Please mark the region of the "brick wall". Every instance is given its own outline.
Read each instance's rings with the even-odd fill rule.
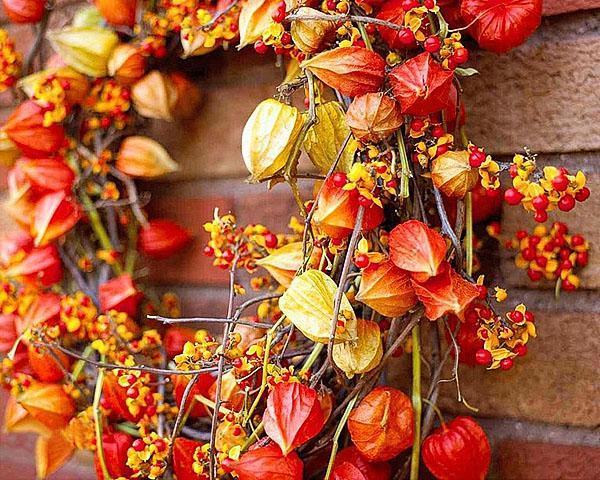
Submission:
[[[529,355],[508,372],[489,372],[462,368],[462,392],[476,406],[496,449],[491,478],[510,480],[592,479],[600,473],[600,414],[597,352],[600,348],[600,307],[597,290],[600,286],[600,256],[596,253],[600,244],[600,220],[593,214],[600,209],[600,129],[598,118],[600,71],[600,9],[600,0],[546,0],[544,10],[546,15],[540,28],[527,44],[503,57],[483,52],[475,53],[473,62],[482,75],[464,81],[469,112],[468,136],[494,154],[507,155],[528,146],[541,154],[541,160],[559,161],[572,169],[585,169],[594,195],[570,217],[569,225],[590,240],[592,247],[591,262],[583,276],[583,288],[556,301],[551,292],[529,288],[521,271],[515,272],[510,257],[502,258],[499,274],[511,289],[512,298],[521,298],[537,313],[539,336],[531,345]],[[217,314],[225,309],[226,276],[201,255],[202,223],[211,218],[214,207],[235,212],[242,222],[260,222],[275,230],[284,228],[295,207],[287,188],[281,184],[268,193],[265,186],[244,184],[245,171],[239,150],[243,123],[258,102],[272,95],[283,74],[270,60],[247,53],[218,52],[206,57],[191,60],[187,65],[206,95],[198,118],[185,124],[154,123],[153,131],[183,168],[167,180],[143,186],[152,193],[151,216],[170,215],[198,235],[191,248],[176,258],[162,261],[150,267],[150,280],[160,289],[175,291],[181,297],[186,315]],[[23,455],[22,442],[1,438],[0,463],[11,471],[25,472],[29,467],[29,454]],[[523,216],[509,206],[502,215],[503,230],[509,234],[523,227]],[[449,383],[442,391],[441,406],[449,413],[458,413],[454,387]],[[9,27],[18,30],[17,40],[22,47],[32,38],[27,27]],[[53,478],[88,478],[78,466]],[[401,358],[391,369],[401,377],[406,366]],[[24,461],[10,466],[13,458],[24,457]],[[26,475],[12,478],[34,478],[29,469]],[[0,229],[6,228],[4,218],[0,215]],[[53,21],[63,22],[58,14]]]

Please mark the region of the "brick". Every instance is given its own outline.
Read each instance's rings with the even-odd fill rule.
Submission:
[[[199,284],[218,285],[228,282],[226,273],[213,266],[211,259],[203,255],[202,249],[208,237],[201,226],[212,218],[214,208],[218,207],[223,212],[231,211],[233,204],[230,199],[223,197],[186,198],[180,197],[161,197],[153,200],[149,206],[150,218],[170,218],[189,230],[195,237],[194,242],[184,251],[170,258],[162,260],[153,260],[148,263],[150,281],[156,284]]]
[[[567,2],[563,0],[544,0],[543,5],[543,15],[555,15],[578,10],[588,10],[598,8],[600,8],[600,1],[596,0],[571,0]]]
[[[594,153],[581,153],[579,154],[541,156],[539,160],[540,167],[547,164],[565,166],[573,173],[579,169],[585,172],[592,194],[586,202],[577,204],[571,212],[551,212],[547,224],[556,220],[565,222],[569,227],[571,234],[580,233],[590,242],[590,262],[580,273],[582,283],[581,288],[595,289],[600,288],[600,258],[597,253],[600,246],[600,218],[592,213],[600,211],[600,154]],[[517,269],[513,261],[515,252],[502,249],[502,255],[501,270],[504,277],[504,283],[511,287],[530,287],[539,286],[543,288],[553,288],[553,283],[537,284],[530,282],[524,270]],[[503,233],[506,238],[514,236],[515,232],[520,229],[533,230],[535,223],[530,214],[524,214],[521,207],[513,207],[505,205],[502,220]]]
[[[600,72],[597,67],[600,57],[600,38],[597,27],[600,17],[600,11],[590,11],[564,16],[546,18],[538,31],[522,46],[505,55],[497,55],[489,52],[475,51],[470,64],[479,70],[480,75],[462,80],[467,108],[467,129],[469,136],[474,142],[486,146],[489,152],[509,154],[519,150],[525,145],[538,152],[560,152],[600,150],[600,123],[588,120],[595,117],[600,99],[597,86],[600,81]]]
[[[500,474],[502,479],[537,480],[596,480],[600,471],[600,448],[559,445],[547,443],[533,443],[513,441],[506,441],[498,445],[497,452]]]

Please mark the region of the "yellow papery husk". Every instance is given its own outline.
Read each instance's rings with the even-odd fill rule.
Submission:
[[[266,269],[276,281],[286,288],[289,287],[297,271],[303,264],[304,259],[303,254],[303,242],[295,242],[286,245],[271,252],[268,256],[256,261],[256,264]],[[309,264],[313,266],[320,258],[320,249],[314,249]]]
[[[294,278],[289,288],[279,300],[279,307],[283,313],[306,337],[316,342],[325,344],[329,343],[334,307],[334,300],[338,287],[336,283],[326,274],[318,270],[309,270],[301,275]],[[357,322],[355,314],[349,301],[346,296],[342,295],[339,318],[336,320],[345,320],[345,326],[344,331],[337,331],[333,343],[340,343],[357,340]]]
[[[333,350],[333,359],[336,365],[345,373],[348,378],[352,378],[354,375],[368,372],[375,368],[381,361],[383,354],[383,348],[380,329],[376,322],[361,319],[357,319],[357,340],[334,345]]]
[[[60,56],[65,63],[77,71],[93,77],[102,77],[107,75],[108,71],[107,66],[110,55],[119,42],[118,36],[111,30],[98,27],[67,27],[62,29],[49,32],[48,36],[53,48]]]
[[[141,136],[128,136],[122,143],[116,161],[116,168],[124,173],[133,177],[144,178],[153,178],[177,171],[179,168],[178,164],[174,161],[162,145],[149,137]]]
[[[71,67],[62,67],[58,68],[52,68],[39,71],[25,77],[19,80],[18,85],[29,98],[33,97],[36,84],[44,80],[50,76],[55,76],[63,80],[67,80],[70,84],[70,88],[65,93],[66,99],[74,103],[83,101],[89,89],[89,84],[86,77]]]
[[[448,151],[435,159],[432,163],[431,177],[434,184],[441,192],[450,197],[458,198],[462,198],[477,185],[479,178],[478,170],[471,167],[469,161],[469,153],[466,151]]]
[[[261,36],[263,32],[272,22],[272,14],[278,7],[280,0],[248,0],[241,8],[239,19],[239,24],[240,42],[237,48],[240,49],[258,40]]]
[[[135,83],[131,91],[134,106],[140,115],[147,117],[161,120],[172,121],[174,109],[177,102],[178,93],[176,87],[168,76],[156,70],[154,70]]]
[[[350,131],[346,121],[345,114],[340,104],[334,100],[317,106],[316,111],[317,121],[308,131],[303,142],[303,147],[314,165],[323,173],[328,172]],[[356,143],[350,140],[343,152],[336,170],[348,172],[352,164],[357,148]]]
[[[251,175],[250,181],[259,181],[272,175],[284,167],[299,135],[303,122],[302,115],[298,109],[280,102],[274,99],[267,99],[259,104],[249,118],[243,130],[242,137],[242,155],[246,166]]]
[[[321,50],[322,45],[334,34],[335,28],[335,23],[330,21],[314,20],[296,20],[291,23],[290,32],[294,43],[300,51],[310,54],[314,54]],[[310,7],[300,7],[295,14],[308,16],[322,13]]]
[[[61,430],[56,430],[49,436],[39,436],[36,443],[35,451],[36,471],[38,479],[44,479],[58,470],[69,460],[75,451],[75,447],[65,436]]]

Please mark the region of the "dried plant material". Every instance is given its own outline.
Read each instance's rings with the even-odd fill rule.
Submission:
[[[171,157],[164,147],[159,143],[153,139],[143,136],[129,136],[122,143],[117,156],[116,165],[117,169],[124,173],[133,177],[144,178],[156,178],[179,170],[179,166]]]
[[[313,54],[319,52],[325,43],[331,40],[335,34],[335,23],[330,21],[316,20],[295,20],[291,23],[290,32],[294,43],[303,53]],[[297,15],[312,15],[321,13],[313,8],[305,7],[301,7],[296,12]]]
[[[462,198],[479,183],[479,173],[476,168],[472,168],[469,162],[469,152],[464,151],[449,151],[439,156],[433,160],[431,168],[431,177],[434,184],[440,191],[449,197]]]
[[[346,120],[355,137],[359,140],[366,143],[378,143],[387,139],[403,125],[403,116],[401,112],[400,105],[392,98],[380,92],[377,93],[369,93],[354,98],[346,113]]]
[[[380,362],[383,355],[383,347],[379,325],[375,322],[367,320],[357,319],[357,340],[336,344],[333,346],[333,358],[336,365],[345,373],[348,378],[352,378],[354,375],[368,372],[375,368]]]

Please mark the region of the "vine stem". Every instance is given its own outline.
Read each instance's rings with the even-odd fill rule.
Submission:
[[[421,366],[420,331],[420,325],[416,324],[412,330],[412,368],[413,372],[412,393],[412,400],[414,412],[414,439],[411,457],[410,480],[418,480],[419,476],[420,453],[421,435],[421,417],[422,409],[421,386]]]
[[[347,405],[343,415],[341,419],[336,428],[333,439],[332,450],[330,455],[325,477],[324,476],[324,480],[329,480],[330,476],[332,472],[335,460],[339,446],[338,445],[339,439],[341,435],[349,417],[352,410],[358,399],[358,396],[354,396]]]
[[[400,25],[376,18],[358,15],[340,14],[328,14],[317,12],[309,14],[297,14],[297,13],[288,15],[285,20],[289,22],[297,20],[309,20],[339,22],[351,21],[366,24],[373,24],[386,27],[396,31],[400,31],[406,28],[402,25]]]
[[[473,222],[472,193],[468,192],[466,196],[465,203],[465,211],[466,209],[465,217],[466,233],[465,237],[466,263],[466,271],[467,275],[472,276],[473,268]]]
[[[98,460],[103,474],[104,479],[109,480],[113,479],[108,471],[104,454],[102,436],[103,436],[102,415],[100,409],[100,403],[104,379],[104,369],[100,368],[98,372],[94,394],[93,405],[93,414],[95,425],[95,436]],[[101,358],[102,362],[104,360],[102,356]]]

